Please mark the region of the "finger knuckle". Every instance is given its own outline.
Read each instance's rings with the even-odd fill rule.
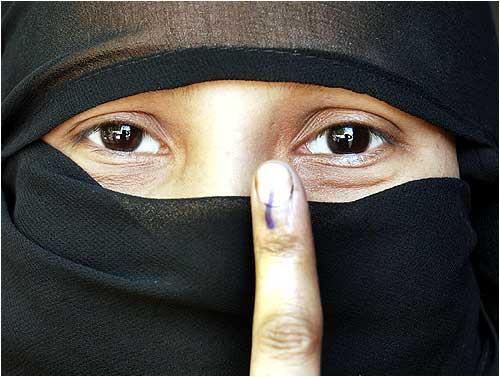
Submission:
[[[265,320],[260,329],[259,334],[260,346],[262,350],[272,357],[277,358],[291,358],[298,361],[303,360],[317,351],[320,345],[321,337],[319,329],[309,320],[301,316],[294,314],[282,314],[272,316]]]
[[[258,248],[259,253],[281,256],[294,255],[301,255],[305,251],[305,247],[301,239],[296,235],[284,233],[274,234],[269,236],[264,240],[261,243]]]

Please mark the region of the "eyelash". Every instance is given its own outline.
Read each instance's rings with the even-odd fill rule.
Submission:
[[[78,133],[74,136],[72,141],[74,146],[79,144],[86,140],[90,141],[94,144],[98,144],[98,148],[107,152],[122,154],[122,155],[139,154],[136,150],[130,152],[113,150],[95,142],[89,139],[93,134],[101,132],[102,128],[122,123],[129,125],[138,129],[142,132],[144,140],[150,139],[157,142],[161,148],[161,143],[140,125],[130,121],[117,121],[109,121],[101,122],[93,126]],[[394,137],[388,133],[374,127],[360,123],[350,122],[341,122],[343,123],[333,124],[318,131],[312,136],[301,142],[300,146],[295,150],[297,151],[304,148],[308,144],[324,135],[331,129],[348,126],[353,127],[361,127],[368,130],[370,134],[381,139],[383,144],[387,144],[391,145],[395,144]],[[367,150],[359,153],[341,154],[337,154],[332,152],[325,154],[328,158],[337,159],[340,165],[359,165],[363,163],[368,159],[380,153],[379,147],[374,151]],[[299,153],[302,154],[321,155],[318,153]],[[155,154],[148,151],[147,154]]]
[[[360,123],[350,122],[352,123],[342,123],[334,124],[324,128],[316,133],[313,137],[309,137],[305,142],[309,142],[328,132],[331,128],[337,128],[347,126],[353,126],[368,129],[369,132],[376,136],[380,138],[386,143],[391,144],[395,144],[395,138],[387,132],[383,131],[372,126],[370,126]]]
[[[99,148],[113,153],[130,154],[135,153],[156,154],[155,152],[147,151],[140,151],[134,150],[129,152],[125,151],[112,150],[104,146],[102,140],[98,142],[91,139],[92,135],[98,133],[99,135],[97,137],[101,138],[100,132],[106,127],[114,126],[122,124],[127,125],[140,130],[142,134],[141,143],[146,142],[153,142],[158,145],[155,146],[158,152],[161,147],[161,144],[156,137],[155,137],[143,127],[140,125],[130,121],[121,121],[117,120],[115,121],[107,121],[101,122],[93,126],[78,133],[72,138],[72,143],[74,147],[78,145],[86,140],[90,140],[93,144],[97,144]]]

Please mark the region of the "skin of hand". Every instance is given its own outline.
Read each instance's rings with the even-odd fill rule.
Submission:
[[[253,330],[250,375],[319,375],[320,369],[322,330],[323,323],[313,238],[305,189],[297,175],[286,163],[270,160],[261,165],[256,172],[251,189],[251,198],[256,278],[256,291],[253,322]]]

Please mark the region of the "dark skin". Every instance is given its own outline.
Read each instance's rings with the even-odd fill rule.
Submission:
[[[250,374],[311,375],[320,373],[322,315],[313,242],[307,201],[340,202],[352,201],[412,180],[431,177],[459,177],[454,139],[438,128],[372,97],[343,89],[291,83],[273,83],[238,81],[214,81],[176,89],[144,93],[103,104],[71,118],[45,136],[44,140],[67,155],[88,172],[95,180],[108,189],[151,198],[178,198],[210,196],[251,196],[256,268],[256,288]]]

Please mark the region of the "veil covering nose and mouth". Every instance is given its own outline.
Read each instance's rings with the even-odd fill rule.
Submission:
[[[46,3],[2,2],[2,373],[75,375],[132,374],[245,375],[249,370],[254,290],[254,274],[249,199],[244,197],[216,197],[160,200],[136,197],[104,189],[68,157],[40,140],[43,135],[72,116],[103,103],[135,94],[214,80],[250,80],[303,83],[345,88],[373,96],[446,130],[456,137],[461,178],[432,178],[413,181],[350,203],[310,203],[324,318],[322,374],[446,374],[498,374],[498,44],[488,3],[282,2],[74,2]]]

